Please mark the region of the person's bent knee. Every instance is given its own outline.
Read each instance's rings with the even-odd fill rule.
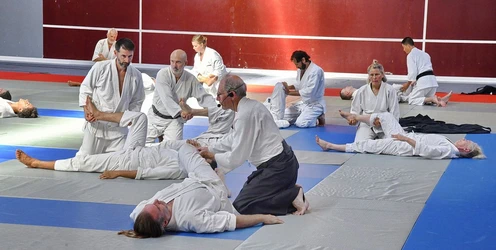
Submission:
[[[315,127],[316,125],[316,121],[314,122],[309,121],[311,120],[306,120],[300,121],[302,120],[297,119],[295,123],[294,122],[295,126],[302,128]]]
[[[277,82],[274,87],[274,90],[272,91],[277,92],[285,92],[285,88],[282,82]]]

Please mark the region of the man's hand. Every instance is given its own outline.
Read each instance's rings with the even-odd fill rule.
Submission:
[[[263,215],[263,222],[265,225],[280,224],[284,223],[285,222],[278,217],[273,215],[267,214],[268,215]]]
[[[119,177],[119,176],[118,172],[114,171],[104,171],[100,176],[99,178],[102,179],[114,179],[118,177]]]
[[[191,113],[183,111],[181,111],[181,117],[186,121],[187,121],[193,118],[193,115]]]
[[[285,94],[288,95],[290,90],[289,91],[289,87],[287,83],[288,82],[282,82],[283,86],[284,86]]]
[[[87,108],[86,106],[83,106],[84,113],[85,119],[86,121],[91,122],[95,122],[96,120],[93,115]]]
[[[215,154],[209,151],[208,148],[209,147],[200,147],[199,149],[198,147],[198,151],[199,151],[201,156],[205,159],[215,160]]]
[[[187,139],[186,142],[187,143],[193,146],[198,149],[202,147],[201,146],[199,142],[193,139]]]
[[[348,120],[348,124],[351,125],[356,125],[358,122],[356,119],[352,118]]]
[[[379,118],[377,116],[374,120],[373,125],[375,127],[381,127],[381,123]]]
[[[401,92],[405,92],[409,87],[411,83],[412,82],[408,82],[404,84],[403,84],[401,88],[400,89]]]

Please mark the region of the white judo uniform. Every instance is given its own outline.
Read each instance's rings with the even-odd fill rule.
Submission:
[[[13,102],[2,98],[0,98],[0,118],[14,117],[17,116],[12,108],[9,103],[11,103]]]
[[[166,228],[167,231],[180,231],[202,233],[211,233],[227,231],[234,231],[236,227],[236,219],[235,210],[228,198],[226,188],[222,181],[212,169],[208,163],[200,156],[195,148],[187,144],[178,149],[180,167],[189,175],[183,182],[173,184],[158,192],[152,198],[140,202],[130,215],[131,219],[136,220],[136,218],[147,204],[151,204],[157,199],[166,202],[174,200],[171,219]]]
[[[407,80],[413,82],[411,93],[403,95],[402,100],[407,101],[411,105],[423,105],[424,103],[425,97],[430,97],[435,95],[438,85],[435,75],[427,75],[423,76],[416,80],[417,76],[422,73],[428,71],[433,71],[430,55],[414,47],[407,56],[407,63],[408,73]]]
[[[355,152],[364,153],[383,154],[401,156],[418,156],[430,159],[435,159],[458,158],[459,151],[445,136],[434,134],[424,134],[406,133],[392,113],[384,113],[372,114],[370,118],[370,123],[371,125],[376,118],[380,119],[382,129],[385,135],[384,139],[355,141],[354,143],[346,144],[346,152]],[[406,142],[397,140],[391,137],[392,134],[401,134],[410,138],[416,141],[415,148]]]
[[[208,107],[208,114],[209,126],[207,130],[195,138],[200,144],[202,147],[211,145],[211,144],[215,143],[220,140],[229,133],[232,128],[235,116],[235,112],[231,110],[224,110],[216,106]]]
[[[139,111],[144,100],[145,96],[141,73],[132,64],[128,66],[123,83],[122,93],[119,95],[119,75],[116,64],[116,59],[112,60],[107,60],[95,63],[83,81],[80,87],[79,104],[81,107],[86,105],[86,97],[90,96],[97,109],[103,112],[108,112],[112,113],[119,112],[123,112],[127,110],[134,111]],[[118,123],[99,121],[90,123],[85,120],[83,142],[78,154],[86,155],[114,152],[123,148],[126,136],[128,132],[126,127],[120,127]]]
[[[227,71],[222,58],[218,52],[213,49],[206,47],[204,53],[202,61],[198,52],[194,58],[194,66],[192,70],[193,74],[197,77],[199,73],[204,76],[214,75],[218,77],[217,81],[210,86],[204,83],[203,86],[205,88],[206,92],[215,97],[216,97],[219,83],[226,74],[227,76]]]
[[[199,82],[191,73],[184,71],[180,78],[176,84],[176,79],[170,67],[159,70],[157,76],[155,90],[153,94],[152,106],[148,111],[148,128],[147,143],[153,143],[156,137],[163,135],[165,140],[181,140],[183,137],[183,128],[185,121],[178,115],[181,111],[179,104],[180,99],[186,100],[191,97],[195,97],[201,107],[212,107],[217,105],[216,101],[211,95],[207,94]]]
[[[356,91],[356,95],[353,99],[351,105],[350,113],[355,114],[369,114],[387,112],[391,113],[399,121],[400,113],[397,95],[397,91],[389,84],[382,82],[377,97],[373,92],[371,88],[371,84],[364,85]],[[355,143],[357,141],[371,139],[382,138],[384,135],[381,129],[371,127],[365,123],[358,123],[355,139]]]
[[[301,101],[297,102],[286,108],[286,95],[283,84],[279,82],[275,85],[272,95],[263,103],[271,112],[278,127],[286,127],[290,124],[294,124],[299,127],[316,127],[317,118],[326,111],[326,103],[324,98],[325,82],[324,71],[312,61],[304,73],[303,77],[301,77],[301,69],[297,70],[296,84],[294,85],[296,89],[300,93]],[[288,120],[289,124],[285,122],[283,122]]]
[[[107,170],[138,170],[135,179],[179,179],[184,178],[188,175],[179,169],[178,154],[175,146],[166,143],[151,147],[144,147],[147,127],[147,120],[146,115],[140,112],[125,111],[119,126],[126,127],[130,122],[132,124],[129,129],[129,133],[124,148],[120,151],[109,153],[90,155],[77,155],[71,159],[57,160],[55,163],[55,170],[62,171],[97,172],[103,172]]]
[[[108,44],[108,40],[109,39],[105,38],[98,41],[95,47],[94,53],[92,59],[92,61],[99,57],[99,54],[103,54],[102,55],[109,60],[115,59],[115,52],[114,54],[115,47],[113,43],[109,49]]]

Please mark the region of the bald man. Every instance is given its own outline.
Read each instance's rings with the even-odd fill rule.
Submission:
[[[204,89],[194,75],[184,70],[184,68],[187,64],[187,55],[183,50],[177,49],[170,54],[170,66],[160,70],[157,75],[155,89],[153,96],[152,105],[147,114],[149,122],[148,124],[147,143],[153,143],[157,137],[160,140],[183,140],[183,127],[185,122],[192,118],[192,114],[181,109],[179,102],[181,99],[186,100],[191,97],[196,98],[200,106],[205,108],[212,107],[217,105],[214,98],[210,95],[206,93]]]

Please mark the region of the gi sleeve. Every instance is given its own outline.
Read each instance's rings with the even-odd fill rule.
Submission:
[[[418,69],[417,64],[415,58],[415,53],[412,49],[412,51],[407,57],[407,68],[408,72],[407,79],[409,81],[415,82],[418,74]]]
[[[179,169],[179,166],[158,166],[154,168],[143,168],[139,167],[137,171],[136,179],[182,179],[188,176],[184,172]]]
[[[387,90],[388,99],[387,97],[388,103],[387,102],[389,114],[390,113],[393,114],[393,115],[397,121],[399,120],[400,116],[399,102],[398,99],[396,92],[392,87],[393,86],[388,86],[388,92]]]
[[[99,53],[100,55],[103,51],[103,47],[106,40],[105,39],[103,40],[98,41],[95,47],[94,53],[92,59],[92,61],[99,57]]]
[[[174,99],[172,93],[173,89],[171,83],[172,85],[172,83],[168,81],[167,76],[165,72],[161,72],[157,76],[155,90],[156,94],[158,94],[161,102],[163,103],[166,110],[169,115],[173,117],[182,111],[179,105]]]
[[[188,215],[189,219],[187,225],[188,230],[193,232],[200,233],[212,233],[228,231],[234,231],[236,228],[236,217],[234,214],[224,211],[214,212],[205,210],[193,215]]]
[[[95,63],[92,67],[84,79],[80,87],[79,92],[79,106],[82,107],[86,105],[86,97],[88,96],[92,97],[94,91],[100,74],[100,70],[99,63]]]
[[[435,145],[437,146],[426,145],[422,143],[416,142],[416,145],[414,151],[414,155],[418,155],[429,159],[442,159],[447,157],[450,156],[451,150],[451,146],[447,145]]]
[[[355,114],[362,114],[363,112],[363,110],[361,104],[363,98],[362,89],[356,90],[357,94],[356,95],[353,99],[351,103],[350,113]]]
[[[232,142],[231,150],[223,153],[216,154],[215,157],[216,160],[219,165],[224,166],[228,168],[233,168],[237,167],[241,165],[248,159],[252,152],[254,147],[255,141],[257,137],[257,129],[259,129],[260,125],[256,123],[256,119],[249,114],[246,113],[239,117],[229,135],[232,136],[231,142]],[[219,143],[224,144],[225,139],[224,139]]]
[[[224,72],[226,71],[225,66],[223,63],[222,57],[221,57],[219,53],[213,53],[212,60],[212,62],[213,72],[210,73],[218,77],[218,79],[222,79],[224,76]]]

